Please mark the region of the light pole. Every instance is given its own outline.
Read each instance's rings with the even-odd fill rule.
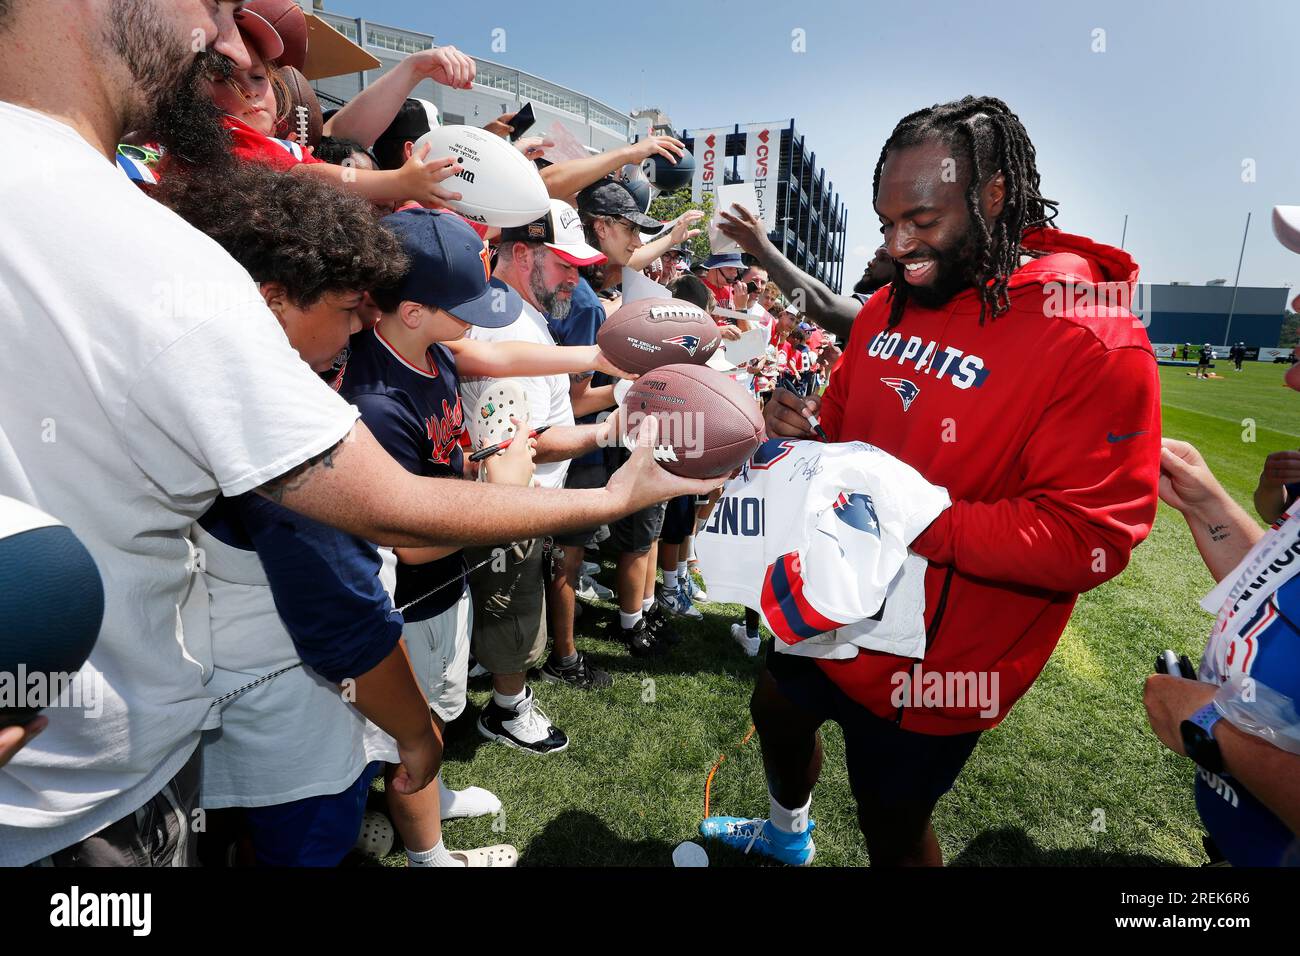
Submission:
[[[1230,306],[1227,323],[1225,329],[1224,345],[1227,346],[1230,336],[1231,323],[1235,306],[1242,263],[1251,217],[1248,211],[1239,259]]]

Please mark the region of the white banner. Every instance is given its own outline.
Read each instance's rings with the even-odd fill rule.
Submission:
[[[705,194],[716,198],[716,187],[723,182],[723,167],[725,162],[726,138],[729,128],[696,130],[693,138],[695,169],[692,191],[692,200],[700,203]]]
[[[783,125],[753,124],[746,129],[746,151],[748,176],[754,187],[758,208],[754,211],[769,233],[777,229],[776,210],[776,191],[780,138]]]

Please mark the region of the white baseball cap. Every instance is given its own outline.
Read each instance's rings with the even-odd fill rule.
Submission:
[[[599,264],[607,260],[605,255],[587,243],[579,214],[574,208],[564,201],[552,198],[550,202],[550,209],[546,215],[523,226],[502,229],[501,242],[510,241],[540,242],[568,264],[576,266],[585,266]]]

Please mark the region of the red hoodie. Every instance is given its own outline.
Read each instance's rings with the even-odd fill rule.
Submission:
[[[878,716],[895,720],[905,729],[941,735],[994,727],[1036,679],[1059,639],[1079,594],[1122,572],[1134,547],[1148,535],[1156,512],[1160,441],[1160,397],[1156,363],[1145,329],[1114,297],[1118,288],[1127,304],[1139,270],[1128,253],[1055,230],[1033,230],[1022,245],[1046,255],[1023,264],[1009,279],[1010,311],[979,324],[980,302],[973,288],[934,311],[910,304],[896,329],[886,329],[892,295],[883,290],[864,305],[823,401],[820,421],[832,441],[863,440],[887,450],[948,491],[954,504],[911,544],[912,550],[930,561],[925,587],[927,647],[922,672],[983,675],[988,687],[997,679],[997,713],[989,717],[973,699],[965,706],[917,706],[919,691],[895,692],[916,661],[865,650],[850,661],[818,661],[839,687]]]

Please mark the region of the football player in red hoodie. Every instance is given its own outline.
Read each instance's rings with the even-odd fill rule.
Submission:
[[[943,859],[930,819],[938,799],[951,788],[982,731],[997,725],[1040,673],[1069,619],[1077,596],[1121,572],[1155,520],[1160,448],[1159,387],[1154,355],[1143,327],[1126,308],[1138,268],[1127,253],[1055,229],[1056,203],[1041,196],[1033,146],[1020,120],[998,98],[968,97],[913,113],[900,121],[882,150],[872,190],[887,249],[897,268],[891,285],[865,304],[823,401],[777,391],[765,412],[770,436],[813,438],[807,415],[817,415],[831,442],[869,441],[914,467],[930,482],[947,488],[953,503],[909,547],[926,560],[923,661],[864,649],[845,661],[769,653],[751,701],[771,794],[770,819],[710,818],[704,834],[791,863],[809,863],[813,854],[809,806],[823,757],[818,727],[829,718],[843,727],[848,770],[871,860],[874,865],[940,865]]]

